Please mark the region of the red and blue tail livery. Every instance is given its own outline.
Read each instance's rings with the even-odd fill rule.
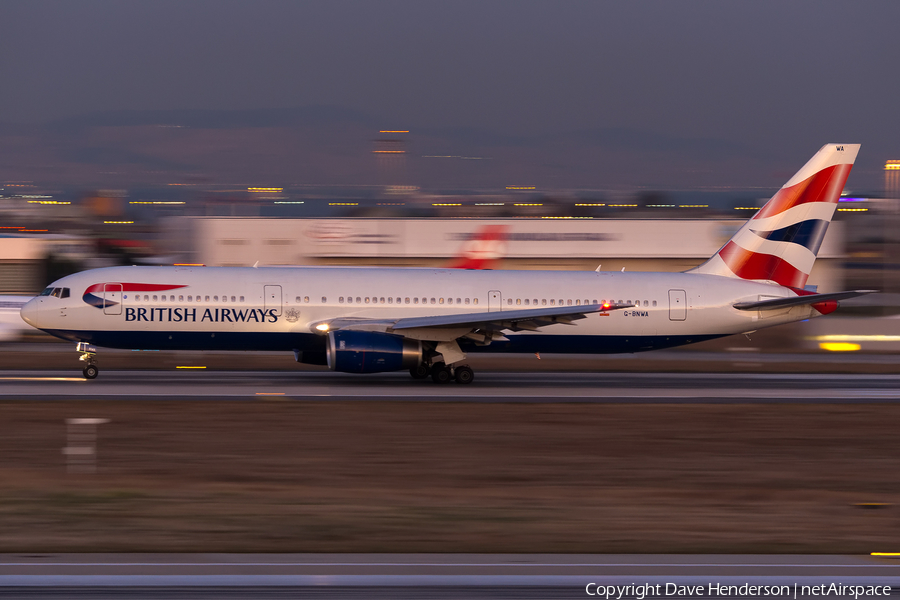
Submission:
[[[805,286],[820,247],[860,147],[858,144],[826,144],[736,233],[716,255],[692,272],[713,274],[749,280],[770,282],[787,287],[800,289]]]

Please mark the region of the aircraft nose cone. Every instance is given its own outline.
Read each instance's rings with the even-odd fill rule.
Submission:
[[[39,328],[37,322],[37,318],[40,300],[39,298],[34,298],[21,307],[20,312],[21,318],[32,327]]]

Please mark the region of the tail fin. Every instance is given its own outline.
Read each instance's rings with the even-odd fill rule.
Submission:
[[[860,148],[860,144],[825,144],[710,260],[688,272],[713,274],[744,279],[766,281],[793,288],[804,288],[828,226],[832,219],[843,188]]]
[[[463,245],[458,256],[448,264],[448,268],[471,269],[488,269],[505,256],[508,233],[508,227],[504,225],[485,225],[475,232]]]

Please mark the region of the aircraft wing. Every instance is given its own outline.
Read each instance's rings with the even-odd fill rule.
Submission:
[[[739,302],[732,306],[739,310],[762,310],[786,308],[790,307],[815,304],[820,302],[841,300],[873,293],[877,293],[877,290],[855,290],[849,291],[820,294],[812,294],[793,297],[768,299],[759,301]]]
[[[570,324],[574,321],[585,318],[589,314],[633,307],[635,304],[621,303],[607,303],[605,304],[589,304],[577,306],[556,307],[507,311],[500,311],[421,317],[404,318],[397,321],[391,328],[396,331],[407,329],[431,327],[468,327],[481,329],[518,331],[523,330],[534,330],[540,327],[559,323]]]
[[[585,318],[589,314],[629,308],[636,305],[629,303],[605,303],[517,310],[454,314],[394,319],[338,318],[311,324],[311,328],[320,332],[343,329],[396,332],[402,335],[404,330],[420,329],[451,329],[494,331],[508,330],[512,331],[533,330],[553,324],[570,324],[574,321]]]

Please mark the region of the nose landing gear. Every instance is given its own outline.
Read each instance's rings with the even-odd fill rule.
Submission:
[[[97,351],[95,347],[85,342],[79,342],[76,347],[76,350],[81,353],[79,360],[87,363],[86,364],[82,371],[85,379],[91,380],[96,378],[100,372],[96,364],[96,355]]]

